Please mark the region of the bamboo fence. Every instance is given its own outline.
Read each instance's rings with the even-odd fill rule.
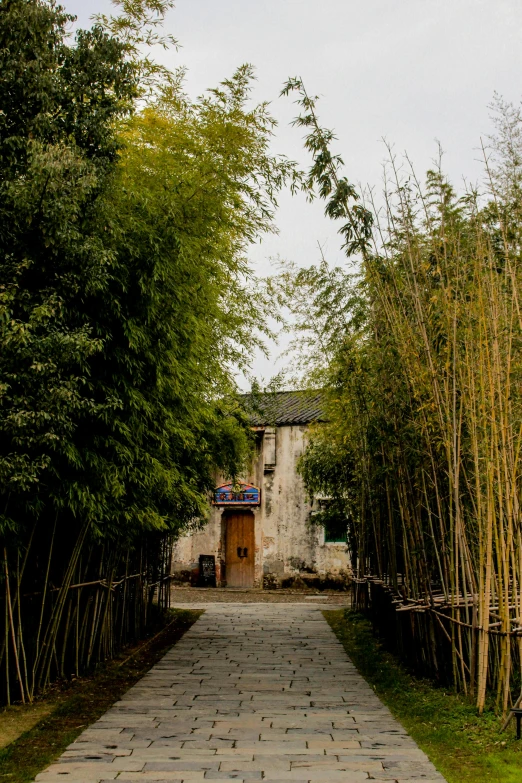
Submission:
[[[164,610],[170,607],[170,572],[173,542],[172,537],[148,533],[125,547],[93,539],[87,525],[73,531],[55,522],[53,527],[36,524],[25,543],[13,548],[3,547],[3,566],[0,581],[0,596],[4,609],[4,633],[0,645],[0,703],[30,702],[54,681],[81,676],[99,663],[113,657],[127,644],[141,638],[157,625]]]

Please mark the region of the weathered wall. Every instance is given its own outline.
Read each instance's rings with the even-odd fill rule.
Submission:
[[[289,426],[260,430],[256,454],[249,472],[242,479],[261,488],[261,507],[254,508],[256,537],[255,583],[259,586],[276,586],[287,583],[294,577],[301,575],[308,581],[328,575],[344,576],[350,572],[349,554],[345,544],[324,543],[324,530],[310,522],[314,507],[309,503],[301,476],[297,472],[297,463],[306,445],[307,425]],[[202,530],[182,537],[176,545],[174,556],[174,570],[186,573],[196,568],[200,554],[215,555],[219,581],[223,573],[222,566],[224,562],[225,513],[222,508],[213,508],[208,523]]]

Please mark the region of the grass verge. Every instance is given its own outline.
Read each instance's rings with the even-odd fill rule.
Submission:
[[[504,733],[500,734],[500,720],[491,710],[478,717],[475,707],[467,697],[436,686],[432,682],[412,676],[398,661],[396,657],[384,650],[373,633],[371,623],[361,614],[349,610],[323,611],[326,619],[338,637],[357,668],[392,712],[450,783],[522,783],[522,741],[516,741],[514,719]]]
[[[190,610],[171,610],[166,626],[157,634],[150,639],[124,651],[121,656],[97,668],[94,675],[76,680],[56,697],[57,703],[52,712],[6,747],[0,751],[0,780],[9,783],[28,783],[43,769],[53,762],[78,735],[91,723],[96,720],[156,663],[196,620],[203,612]]]

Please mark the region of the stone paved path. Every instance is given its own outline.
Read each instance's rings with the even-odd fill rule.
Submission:
[[[357,672],[316,606],[293,605],[213,604],[173,649],[97,722],[84,731],[56,763],[36,777],[39,783],[98,783],[117,779],[118,783],[163,781],[176,782],[228,780],[306,783],[352,782],[371,780],[417,783],[445,783],[443,778]]]

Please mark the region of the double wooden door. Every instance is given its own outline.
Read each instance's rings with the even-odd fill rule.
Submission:
[[[225,549],[226,559],[226,581],[228,587],[253,587],[254,579],[255,545],[254,516],[252,512],[240,510],[226,515],[226,545]]]

